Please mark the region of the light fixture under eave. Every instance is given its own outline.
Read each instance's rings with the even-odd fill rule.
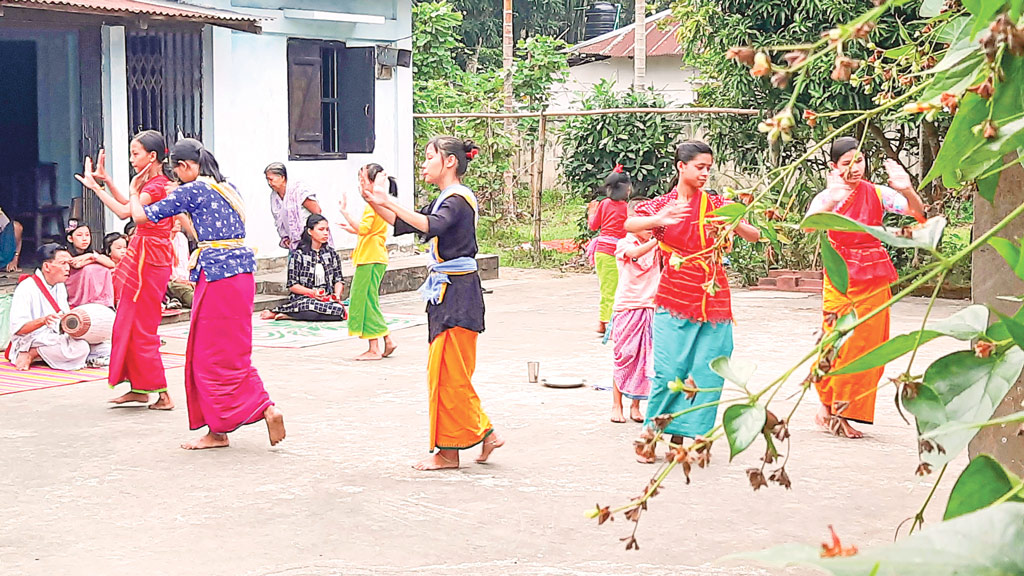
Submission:
[[[325,11],[290,9],[285,9],[282,11],[285,18],[294,19],[325,21],[370,24],[385,24],[387,19],[383,16],[363,14],[345,13]]]

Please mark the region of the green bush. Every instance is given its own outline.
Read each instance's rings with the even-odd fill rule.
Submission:
[[[559,128],[562,151],[559,161],[564,180],[570,192],[588,200],[596,197],[596,189],[616,164],[622,164],[633,179],[635,194],[641,196],[663,193],[661,189],[673,175],[673,159],[674,145],[680,140],[686,124],[674,116],[654,114],[615,114],[571,117]],[[584,95],[579,108],[586,110],[613,108],[660,108],[666,105],[663,97],[651,90],[615,92],[612,81],[605,79],[595,85],[592,91]]]

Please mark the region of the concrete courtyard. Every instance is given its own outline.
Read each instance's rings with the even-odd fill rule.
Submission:
[[[626,551],[620,539],[633,528],[620,517],[600,527],[584,514],[596,504],[619,505],[642,490],[655,468],[635,463],[631,444],[639,425],[609,423],[610,392],[591,387],[610,385],[612,351],[595,336],[597,276],[505,269],[500,280],[487,282],[487,331],[481,336],[475,384],[489,415],[508,443],[485,465],[474,464],[472,450],[459,471],[423,473],[409,466],[426,453],[426,326],[395,332],[399,348],[393,358],[367,364],[349,360],[365,348],[357,339],[293,350],[256,348],[253,359],[285,417],[289,438],[270,449],[262,422],[231,434],[232,447],[192,454],[177,447],[196,433],[188,431],[181,367],[167,372],[177,410],[160,414],[142,408],[112,408],[105,402],[116,394],[101,381],[0,397],[0,510],[0,575],[122,575],[301,576],[382,574],[589,575],[807,574],[802,570],[772,572],[718,558],[789,542],[820,543],[832,523],[846,543],[864,547],[892,541],[896,526],[920,507],[935,477],[917,478],[915,431],[897,416],[890,387],[879,393],[876,423],[862,440],[837,439],[818,430],[811,421],[817,402],[811,393],[792,422],[791,492],[773,485],[754,493],[743,470],[759,461],[758,449],[729,463],[726,443],[716,444],[711,468],[695,471],[688,487],[681,473],[671,477],[640,523],[638,551]],[[735,291],[736,353],[759,365],[755,383],[779,375],[812,346],[820,317],[819,295]],[[540,361],[540,376],[580,376],[587,380],[586,388],[558,390],[527,383],[526,361]],[[927,302],[913,298],[894,309],[893,334],[916,330]],[[386,312],[418,313],[424,308],[412,293],[384,298]],[[964,344],[944,339],[929,344],[919,356],[919,366]],[[928,517],[938,520],[954,476],[948,477]],[[946,317],[965,303],[942,300],[932,314]],[[795,394],[805,371],[799,370],[781,397]],[[184,340],[169,340],[168,350],[184,351]],[[891,375],[905,369],[905,358],[890,367]]]

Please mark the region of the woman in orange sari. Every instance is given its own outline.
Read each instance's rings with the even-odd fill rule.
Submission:
[[[427,207],[417,212],[407,209],[388,194],[389,182],[384,171],[377,172],[372,190],[363,190],[363,197],[383,219],[394,226],[395,236],[417,232],[430,246],[430,272],[419,292],[427,302],[428,329],[430,344],[427,371],[429,388],[430,448],[433,453],[413,466],[419,470],[433,470],[459,468],[461,451],[481,444],[481,454],[475,461],[484,463],[493,451],[504,444],[484,412],[472,383],[476,360],[476,346],[479,333],[484,331],[484,305],[482,288],[475,258],[478,250],[476,235],[477,201],[471,190],[460,183],[469,163],[480,150],[472,141],[442,135],[428,142],[421,171],[424,181],[441,189],[441,194]]]
[[[885,166],[889,176],[889,186],[876,185],[864,179],[866,163],[856,138],[842,137],[833,143],[830,153],[828,187],[814,198],[807,213],[834,212],[870,226],[881,226],[885,212],[914,216],[919,222],[924,220],[924,207],[907,174],[897,162],[887,159]],[[899,278],[886,250],[879,240],[867,233],[828,231],[829,242],[846,261],[849,279],[847,293],[841,293],[825,274],[823,292],[824,330],[833,330],[836,319],[856,310],[857,318],[864,318],[891,299],[890,285]],[[815,385],[822,405],[814,420],[818,425],[846,438],[860,438],[864,434],[851,426],[850,421],[873,424],[876,391],[885,367],[879,367],[858,373],[823,378]],[[840,349],[832,365],[833,370],[841,368],[886,341],[889,336],[889,312],[887,308],[856,328]]]

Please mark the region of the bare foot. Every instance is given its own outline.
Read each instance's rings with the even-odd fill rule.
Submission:
[[[264,413],[264,417],[268,430],[271,445],[274,446],[283,440],[286,435],[282,412],[272,404]]]
[[[598,327],[596,330],[596,332],[603,335],[606,331],[607,323],[602,321],[598,323]]]
[[[611,414],[610,421],[614,423],[624,423],[627,421],[623,415],[622,406],[613,407]]]
[[[498,436],[496,432],[492,431],[492,433],[484,440],[480,456],[476,458],[476,463],[485,463],[493,451],[498,448],[502,447],[505,443],[504,439]]]
[[[188,450],[201,450],[214,448],[229,447],[229,442],[227,434],[213,433],[211,432],[201,437],[186,443],[181,444],[181,448]]]
[[[167,392],[159,393],[158,401],[148,406],[149,410],[162,410],[166,411],[173,410],[174,404]]]
[[[28,351],[19,353],[15,361],[15,366],[18,371],[26,371],[30,369],[32,363],[34,362],[38,355],[35,349],[32,349]]]
[[[275,313],[271,310],[263,310],[260,314],[260,319],[265,320],[271,320],[275,319]]]
[[[634,422],[641,423],[644,421],[644,415],[640,412],[639,404],[635,404],[631,406],[630,413],[630,417]]]
[[[821,428],[830,431],[829,420],[831,417],[828,407],[822,404],[819,409],[814,418],[815,424]]]
[[[459,463],[457,451],[450,451],[455,453],[454,459],[446,458],[443,454],[444,451],[440,451],[427,457],[412,466],[415,470],[426,471],[449,469],[459,469]]]
[[[354,360],[359,361],[371,361],[380,360],[383,356],[378,352],[372,351],[368,351],[354,358]]]
[[[847,419],[839,417],[836,417],[838,421],[837,434],[850,439],[856,439],[863,438],[863,433],[852,427]]]
[[[120,405],[131,402],[147,403],[149,400],[149,394],[133,392],[128,392],[114,399],[109,400],[109,403]]]
[[[397,345],[394,343],[390,337],[385,337],[385,345],[382,357],[386,358],[390,356],[397,349]]]

